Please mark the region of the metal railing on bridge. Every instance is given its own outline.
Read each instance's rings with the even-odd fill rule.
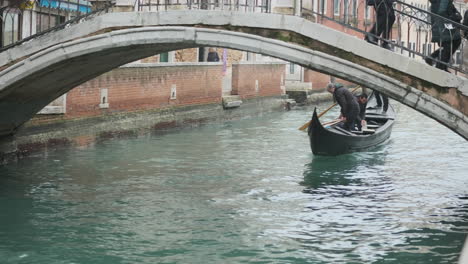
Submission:
[[[450,68],[457,72],[467,73],[466,69],[462,67],[464,42],[460,36],[460,32],[468,32],[468,28],[457,21],[426,11],[427,7],[411,5],[398,0],[323,0],[297,1],[295,5],[301,8],[272,6],[270,0],[135,0],[132,9],[136,11],[161,11],[186,9],[193,10],[226,10],[231,11],[294,14],[299,14],[305,18],[334,28],[367,40],[372,43],[381,45],[391,50],[435,64],[440,68]],[[2,20],[2,51],[46,33],[64,28],[72,24],[81,22],[102,13],[108,12],[112,6],[111,2],[96,1],[91,3],[83,0],[38,0],[30,1],[22,0],[22,4],[5,6],[0,8]],[[28,17],[31,21],[30,29],[33,27],[33,13],[36,13],[35,26],[36,30],[31,30],[31,36],[21,39],[25,32],[18,32],[16,37],[11,37],[6,43],[4,35],[11,32],[8,27],[15,23],[24,24],[17,21],[12,14],[23,14],[22,19]],[[439,29],[435,33],[448,35],[448,40],[444,42],[440,41],[432,42],[433,28]],[[449,59],[443,58],[444,52],[434,52],[442,45],[453,54]],[[388,24],[388,35],[378,33],[385,30]],[[387,14],[383,20],[379,16],[383,13]],[[25,16],[26,12],[30,12],[30,16]],[[458,39],[462,44],[458,47]],[[367,5],[374,2],[374,6]]]
[[[71,25],[81,22],[109,11],[112,4],[105,4],[93,11],[92,5],[87,0],[15,0],[4,6],[0,6],[0,52],[50,32],[62,29]]]
[[[301,16],[313,19],[319,23],[334,27],[338,25],[352,31],[347,32],[362,38],[371,39],[393,51],[426,61],[442,69],[450,68],[457,72],[466,73],[467,69],[463,69],[463,51],[466,44],[463,36],[468,29],[458,21],[427,11],[428,7],[411,5],[398,0],[369,0],[380,4],[372,6],[368,5],[369,1],[345,0],[333,0],[331,8],[324,7],[324,0],[313,0],[312,4],[301,8]],[[372,28],[377,27],[380,20],[381,28],[385,32],[386,24],[390,25],[388,37],[384,33],[379,37]],[[442,59],[443,52],[436,52],[443,44],[445,49],[450,51],[450,57]],[[440,35],[449,35],[445,42],[441,38],[437,41],[432,39],[434,31]],[[378,19],[383,15],[386,20]],[[386,4],[391,1],[391,6]]]

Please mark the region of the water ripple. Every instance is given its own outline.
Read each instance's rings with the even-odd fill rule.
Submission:
[[[0,238],[0,258],[3,263],[455,263],[468,230],[468,181],[466,177],[468,149],[468,143],[437,123],[397,103],[398,117],[391,139],[385,144],[369,151],[333,157],[318,157],[311,154],[306,134],[296,129],[310,117],[310,109],[270,114],[264,116],[135,138],[103,142],[87,149],[73,149],[52,151],[45,156],[37,156],[0,168]],[[338,114],[336,109],[330,113],[330,118]]]

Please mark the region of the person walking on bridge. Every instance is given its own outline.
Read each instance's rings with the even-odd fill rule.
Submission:
[[[333,94],[335,101],[340,105],[341,109],[340,119],[344,122],[342,128],[348,130],[348,131],[355,130],[355,126],[358,116],[360,109],[357,99],[349,90],[345,88],[339,83],[331,83],[327,85],[327,91]]]
[[[375,10],[376,20],[369,32],[371,34],[367,34],[365,38],[366,41],[373,44],[378,45],[378,40],[376,36],[381,37],[386,40],[381,42],[381,46],[386,49],[392,50],[392,49],[389,43],[390,39],[390,35],[392,27],[395,21],[395,12],[393,6],[393,2],[396,0],[366,0],[367,5],[373,5]]]
[[[431,4],[430,11],[439,16],[431,15],[432,35],[431,42],[435,42],[439,44],[439,49],[435,50],[430,56],[425,59],[426,63],[432,66],[435,58],[441,62],[436,62],[436,68],[443,70],[448,72],[448,66],[442,63],[449,63],[453,55],[459,47],[461,43],[461,38],[460,29],[451,23],[451,21],[459,23],[462,18],[460,14],[455,7],[452,0],[430,0]]]

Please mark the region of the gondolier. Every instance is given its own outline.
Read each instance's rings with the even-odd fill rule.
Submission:
[[[340,117],[344,122],[342,128],[349,131],[355,130],[355,124],[360,110],[358,102],[356,98],[350,91],[345,88],[339,83],[331,83],[327,85],[327,91],[333,94],[335,101],[340,105],[341,109],[341,113]]]

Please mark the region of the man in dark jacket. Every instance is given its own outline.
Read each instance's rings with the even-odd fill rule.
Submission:
[[[450,22],[453,21],[458,23],[461,21],[461,17],[454,5],[452,0],[430,0],[431,4],[430,12],[446,18],[446,20],[436,16],[431,16],[432,32],[432,37],[431,42],[437,42],[440,48],[435,51],[427,58],[425,60],[429,65],[433,65],[433,59],[437,59],[448,64],[453,55],[459,47],[461,43],[461,38],[460,29]],[[448,72],[447,65],[437,62],[435,67]]]
[[[395,21],[395,12],[393,6],[394,0],[372,0],[367,2],[368,4],[372,3],[374,6],[376,17],[375,22],[369,32],[369,33],[373,34],[365,36],[365,40],[373,44],[378,44],[378,39],[374,35],[381,37],[386,40],[380,45],[384,48],[391,50],[391,46],[387,41],[391,40],[390,39],[390,33],[393,25]]]
[[[219,61],[219,57],[217,51],[213,48],[209,48],[209,52],[207,57],[207,61],[210,62],[217,62]]]
[[[356,121],[356,125],[358,129],[358,130],[362,130],[362,126],[366,126],[366,122],[365,117],[366,110],[368,99],[368,97],[366,93],[359,94],[361,95],[356,96],[359,106],[359,113]]]
[[[343,128],[349,131],[354,130],[355,125],[359,112],[359,105],[357,100],[355,96],[348,90],[338,83],[331,83],[327,85],[327,91],[333,94],[335,101],[340,105],[341,109],[341,113],[340,117],[344,122]]]

